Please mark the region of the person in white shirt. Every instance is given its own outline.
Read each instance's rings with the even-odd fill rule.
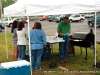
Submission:
[[[27,41],[26,36],[26,28],[25,30],[23,22],[19,22],[18,25],[17,33],[17,37],[18,41],[17,40],[18,48],[18,60],[23,60],[25,56],[26,46]]]

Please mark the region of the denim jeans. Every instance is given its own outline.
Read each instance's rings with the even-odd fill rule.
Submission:
[[[68,52],[68,50],[69,38],[68,36],[62,38],[66,41],[64,42],[60,42],[59,45],[59,51],[60,61],[61,61],[65,60]]]
[[[25,57],[26,45],[18,45],[18,60],[23,60]]]
[[[41,58],[43,53],[43,49],[33,49],[35,50],[31,50],[31,58],[32,66],[32,70],[36,69],[37,70],[41,69],[40,68]]]

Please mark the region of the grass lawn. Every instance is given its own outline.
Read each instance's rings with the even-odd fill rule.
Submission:
[[[49,68],[49,63],[51,63],[53,61],[57,62],[57,65],[60,66],[59,61],[59,54],[58,45],[56,45],[58,44],[54,45],[54,49],[52,59],[47,60],[43,60],[41,63],[41,68],[42,70],[38,72],[34,71],[33,70],[33,75],[100,75],[100,72],[100,68],[96,68],[93,66],[94,62],[94,54],[92,49],[91,51],[89,47],[88,50],[88,60],[86,60],[84,59],[85,55],[85,50],[83,47],[83,53],[84,54],[80,55],[80,47],[75,47],[75,55],[71,54],[68,54],[67,58],[69,62],[65,64],[67,65],[63,66],[68,69],[69,69],[68,73],[67,71],[63,71],[57,67],[55,68]],[[13,61],[13,54],[12,56],[13,52],[13,46],[11,33],[7,33],[8,49],[8,53],[9,59],[7,59],[6,54],[6,49],[5,36],[4,32],[1,32],[0,35],[0,63]],[[97,43],[97,61],[99,61],[100,63],[100,47]],[[98,71],[96,72],[99,72],[99,73],[91,73],[94,71],[94,72]],[[75,73],[78,72],[81,71],[81,73]],[[27,58],[25,59],[29,61]],[[92,72],[88,73],[90,71],[92,71]]]

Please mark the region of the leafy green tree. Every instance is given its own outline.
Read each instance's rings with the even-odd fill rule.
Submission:
[[[16,2],[13,0],[2,0],[2,8],[6,7]]]
[[[16,2],[17,0],[2,0],[2,10],[3,10],[3,8],[4,8]],[[0,18],[1,18],[1,7],[0,7]],[[0,5],[1,6],[1,5]],[[2,12],[3,13],[3,12]]]

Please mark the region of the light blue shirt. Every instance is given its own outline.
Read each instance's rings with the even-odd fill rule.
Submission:
[[[37,49],[41,49],[44,48],[45,44],[46,46],[46,36],[43,30],[39,29],[33,29],[35,30],[31,30],[30,33],[30,38],[31,50]]]

